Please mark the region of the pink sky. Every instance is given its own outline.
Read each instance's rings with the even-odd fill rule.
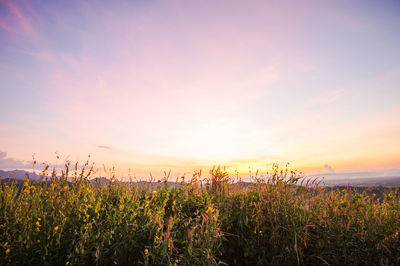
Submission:
[[[40,161],[55,163],[55,151],[64,159],[84,161],[89,153],[97,165],[115,166],[122,176],[129,170],[145,178],[150,173],[172,170],[176,174],[220,164],[245,173],[249,167],[263,169],[274,162],[289,162],[296,168],[311,174],[365,172],[383,175],[400,173],[400,65],[399,2],[383,1],[378,4],[371,1],[211,1],[112,1],[39,1],[0,1],[0,113],[0,169],[29,168],[32,154]]]

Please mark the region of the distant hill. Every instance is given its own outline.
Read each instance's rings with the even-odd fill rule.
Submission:
[[[23,171],[25,170],[20,170],[8,171],[0,170],[0,176],[2,179],[6,179],[8,178],[12,179],[21,180],[27,177],[31,178],[29,179],[32,180],[39,180],[40,178],[41,177],[37,174],[33,172]]]
[[[329,179],[324,181],[325,185],[330,186],[346,186],[348,185],[356,187],[374,187],[378,186],[389,187],[399,187],[400,185],[400,176],[391,176],[389,177],[379,177],[363,178],[359,178],[344,180],[343,179],[339,180],[329,180]]]
[[[323,181],[326,186],[348,186],[346,185],[357,187],[376,187],[380,186],[387,187],[400,187],[400,176],[392,176],[388,177],[378,177],[364,178],[342,179],[327,179]],[[28,176],[32,181],[36,181],[40,180],[40,175],[35,173],[22,170],[6,171],[0,169],[0,176],[2,180],[8,179],[11,180],[21,180]],[[137,181],[132,183],[136,183],[140,187],[149,185],[154,188],[154,189],[160,186],[162,186],[163,182],[152,182],[150,185],[148,181]],[[97,177],[90,180],[94,183],[103,185],[107,184],[112,181],[105,177]],[[173,182],[168,182],[169,185],[173,187],[178,186],[182,184]],[[242,182],[242,186],[246,187],[252,183],[250,182]],[[129,183],[131,182],[120,182],[123,183]],[[67,180],[71,181],[70,178]]]

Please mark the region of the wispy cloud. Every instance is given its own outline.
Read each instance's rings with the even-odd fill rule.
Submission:
[[[103,149],[112,149],[112,147],[111,146],[101,145],[96,145],[96,147]]]
[[[7,1],[3,4],[8,10],[8,16],[4,16],[0,17],[0,24],[2,28],[11,34],[18,35],[22,35],[28,38],[33,41],[38,41],[40,38],[39,32],[35,28],[31,18],[26,14],[26,10],[31,10],[27,4],[24,4],[24,6],[18,4],[14,1]]]
[[[7,157],[7,152],[1,151],[0,152],[0,168],[3,169],[27,169],[32,168],[33,163],[22,160],[18,160],[10,157]]]
[[[334,172],[335,171],[333,167],[328,164],[324,164],[324,169],[329,170],[327,171]]]

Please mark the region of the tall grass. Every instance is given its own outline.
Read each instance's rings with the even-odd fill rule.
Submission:
[[[60,178],[54,172],[48,182],[33,182],[26,179],[21,187],[14,183],[2,182],[0,192],[0,264],[5,265],[27,265],[31,264],[64,265],[91,264],[102,265],[120,264],[159,265],[214,265],[218,264],[243,265],[297,265],[324,264],[337,265],[382,264],[387,265],[400,263],[400,196],[397,190],[390,190],[380,199],[367,192],[360,193],[350,188],[342,190],[327,190],[315,180],[305,179],[296,172],[274,166],[272,173],[263,178],[256,177],[251,185],[234,181],[222,168],[213,168],[206,182],[200,182],[201,172],[196,173],[191,180],[178,182],[172,185],[166,181],[155,187],[151,184],[121,183],[115,180],[103,185],[90,180],[91,171],[75,171],[71,177],[67,165]],[[43,177],[48,176],[45,169]]]

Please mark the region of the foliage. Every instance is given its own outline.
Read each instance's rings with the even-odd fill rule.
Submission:
[[[0,263],[4,265],[29,265],[33,264],[54,265],[94,264],[99,265],[121,264],[158,265],[209,265],[224,264],[237,265],[382,264],[400,264],[400,196],[397,190],[387,190],[378,198],[373,194],[348,188],[332,190],[319,185],[319,181],[306,179],[296,172],[274,166],[273,172],[264,178],[254,177],[254,183],[234,182],[224,170],[218,167],[210,171],[211,177],[204,182],[200,182],[201,172],[195,173],[192,180],[172,184],[165,182],[155,188],[152,184],[124,183],[114,180],[105,184],[99,184],[90,179],[91,171],[78,173],[68,177],[68,165],[60,178],[54,172],[49,181],[32,182],[26,179],[22,186],[2,182],[0,192]],[[47,176],[44,170],[43,179]]]

